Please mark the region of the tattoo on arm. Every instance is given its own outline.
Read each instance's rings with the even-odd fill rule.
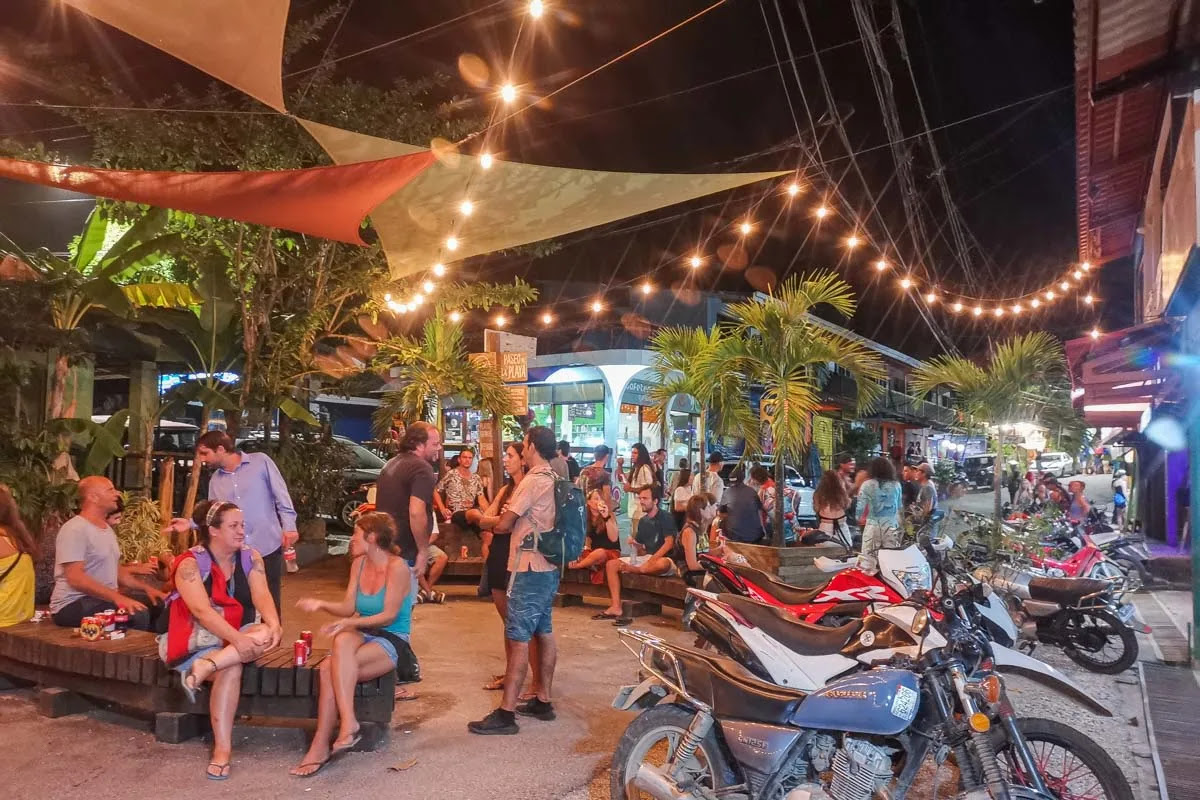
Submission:
[[[265,567],[261,555],[256,552],[252,556],[252,567],[251,572],[252,574],[256,572],[261,573],[265,573]]]
[[[199,581],[199,571],[194,559],[187,559],[180,565],[176,576],[178,581],[187,582]]]

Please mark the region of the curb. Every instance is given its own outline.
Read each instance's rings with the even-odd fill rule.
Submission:
[[[1159,800],[1169,800],[1166,784],[1165,776],[1159,755],[1153,722],[1150,713],[1148,697],[1145,682],[1144,671],[1140,660],[1137,664],[1138,685],[1141,696],[1144,716],[1146,723],[1146,729],[1158,792]]]

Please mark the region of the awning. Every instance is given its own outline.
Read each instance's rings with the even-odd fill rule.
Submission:
[[[1137,428],[1144,412],[1179,393],[1178,377],[1172,370],[1163,366],[1164,359],[1173,349],[1178,324],[1173,320],[1161,319],[1156,321],[1111,332],[1094,339],[1089,336],[1066,342],[1065,347],[1072,381],[1074,406],[1081,410],[1088,423],[1094,426]]]

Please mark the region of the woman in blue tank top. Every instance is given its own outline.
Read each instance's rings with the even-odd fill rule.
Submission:
[[[322,632],[332,637],[332,652],[318,667],[320,678],[317,727],[311,746],[299,765],[291,770],[291,774],[302,777],[314,776],[332,757],[352,749],[362,738],[354,710],[354,689],[359,682],[377,678],[397,668],[399,649],[406,648],[411,628],[413,598],[410,588],[411,579],[408,565],[392,548],[397,529],[390,514],[376,512],[363,515],[357,522],[350,544],[350,553],[353,558],[348,586],[341,602],[331,602],[305,597],[298,602],[298,608],[307,612],[325,611],[341,618],[321,628]]]
[[[892,463],[888,458],[879,457],[871,460],[868,465],[869,479],[860,486],[858,497],[862,535],[861,552],[857,562],[857,568],[869,574],[875,574],[878,570],[877,552],[881,548],[898,548],[902,540],[900,522],[901,499],[902,491]]]

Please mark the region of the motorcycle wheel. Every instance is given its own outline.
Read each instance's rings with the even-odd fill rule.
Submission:
[[[1067,656],[1088,670],[1104,674],[1117,674],[1126,670],[1136,661],[1139,647],[1134,632],[1111,613],[1101,608],[1065,612],[1057,623],[1057,636],[1062,643]]]
[[[1017,725],[1026,741],[1046,785],[1059,800],[1133,800],[1132,788],[1120,768],[1107,753],[1091,739],[1066,724],[1042,718],[1018,718]],[[996,744],[997,757],[1011,784],[1026,786],[1028,782],[1004,729],[997,726],[1000,739]]]
[[[610,799],[615,800],[653,800],[652,795],[634,784],[640,766],[647,763],[659,768],[665,764],[683,739],[695,715],[694,711],[675,704],[655,706],[643,712],[630,723],[618,743],[613,757],[610,775]],[[712,793],[738,784],[717,739],[715,723],[687,763],[686,776]]]

